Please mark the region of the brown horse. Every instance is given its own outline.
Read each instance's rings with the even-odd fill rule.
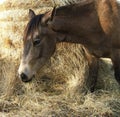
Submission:
[[[53,54],[55,52],[56,44],[60,42],[64,42],[79,43],[83,45],[89,65],[89,74],[93,79],[92,83],[88,82],[91,91],[93,91],[97,77],[98,67],[98,58],[102,57],[106,57],[111,58],[114,67],[115,75],[116,80],[120,83],[120,7],[118,1],[114,0],[84,0],[84,1],[77,4],[70,5],[61,7],[53,10],[53,12],[48,12],[44,14],[35,15],[34,11],[30,10],[29,9],[29,14],[30,20],[25,29],[23,43],[24,41],[24,47],[23,54],[21,62],[19,69],[19,75],[21,79],[23,82],[27,82],[31,80],[35,74],[46,62]]]

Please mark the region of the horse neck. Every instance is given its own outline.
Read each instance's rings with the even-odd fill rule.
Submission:
[[[81,4],[82,3],[66,6],[62,6],[64,7],[57,8],[55,18],[54,16],[53,25],[53,30],[54,28],[56,32],[59,32],[65,35],[66,35],[64,39],[60,40],[60,41],[64,42],[79,43],[84,44],[86,43],[84,39],[86,38],[87,39],[86,35],[88,35],[88,32],[91,32],[91,28],[90,27],[94,26],[92,25],[91,25],[89,21],[88,21],[84,22],[85,21],[84,20],[80,20],[85,17],[85,20],[91,18],[90,19],[90,20],[95,19],[95,22],[94,20],[93,24],[98,25],[98,29],[101,30],[100,27],[100,23],[99,25],[98,21],[99,23],[98,18],[96,15],[97,14],[95,8],[95,2],[92,1],[94,0],[87,0],[89,1],[85,3],[85,2]],[[84,24],[82,26],[80,21],[83,21],[81,22],[87,23],[87,27],[90,26],[89,29],[84,28],[84,30],[81,29],[84,27]],[[92,38],[92,35],[91,36]]]
[[[57,38],[57,42],[65,42],[74,43],[78,43],[85,44],[84,41],[84,39],[79,37],[79,36],[71,34],[63,34],[62,36],[61,34],[59,38]]]

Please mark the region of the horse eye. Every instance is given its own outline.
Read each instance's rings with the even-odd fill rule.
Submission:
[[[36,46],[40,44],[40,39],[35,39],[37,40],[33,41],[33,45]]]

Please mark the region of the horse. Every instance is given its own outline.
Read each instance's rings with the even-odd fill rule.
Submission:
[[[99,66],[99,58],[109,58],[111,59],[113,64],[114,72],[115,77],[119,84],[120,84],[120,8],[119,1],[115,0],[84,0],[84,1],[76,4],[68,5],[56,8],[55,8],[51,11],[45,12],[44,14],[40,14],[36,15],[34,11],[30,9],[29,10],[29,19],[30,19],[24,31],[23,42],[23,52],[21,61],[18,72],[21,80],[24,82],[28,82],[32,80],[38,70],[44,66],[45,64],[50,58],[54,53],[56,48],[56,44],[59,43],[63,42],[76,43],[83,45],[83,49],[88,62],[89,68],[89,77],[91,77],[94,79],[90,82],[88,82],[90,91],[94,91],[94,88],[97,81],[97,78]]]

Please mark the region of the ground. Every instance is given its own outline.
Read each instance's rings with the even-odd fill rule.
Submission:
[[[98,78],[98,82],[94,92],[92,93],[88,92],[87,94],[83,91],[85,90],[84,83],[86,81],[87,75],[88,67],[87,62],[82,52],[81,45],[77,44],[62,43],[57,45],[57,48],[55,53],[52,57],[46,64],[39,72],[36,77],[32,82],[26,84],[21,82],[17,75],[17,71],[20,61],[22,49],[22,40],[24,28],[28,20],[28,8],[34,9],[36,13],[43,13],[48,10],[52,9],[52,5],[51,1],[47,0],[14,0],[7,0],[2,4],[1,2],[0,7],[0,52],[0,117],[61,117],[120,117],[120,87],[116,81],[114,77],[114,72],[112,66],[111,59],[101,59],[99,66],[100,66]]]

